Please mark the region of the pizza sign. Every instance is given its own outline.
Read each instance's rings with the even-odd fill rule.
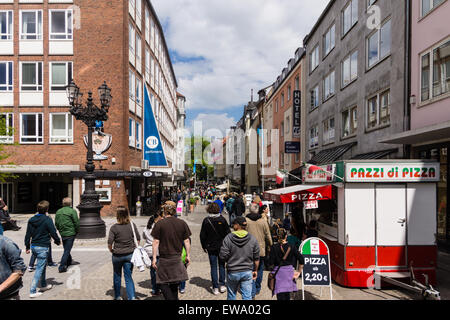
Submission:
[[[405,163],[401,164],[346,164],[346,182],[368,182],[372,181],[377,182],[436,182],[440,181],[440,165],[437,163]]]

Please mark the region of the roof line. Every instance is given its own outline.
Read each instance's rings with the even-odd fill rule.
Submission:
[[[330,9],[333,4],[334,4],[336,0],[330,0],[330,1],[327,6],[322,13],[308,35],[306,35],[303,41],[304,48],[306,45],[309,41],[311,37],[311,35],[315,32]]]

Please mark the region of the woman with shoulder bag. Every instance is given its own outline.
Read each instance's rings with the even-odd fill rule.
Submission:
[[[149,257],[152,261],[153,257],[153,238],[151,235],[152,230],[156,223],[163,219],[162,211],[158,211],[150,217],[148,221],[147,226],[143,233],[143,238],[145,241],[144,249],[145,249]],[[159,296],[161,293],[160,287],[156,284],[156,270],[151,265],[150,270],[150,275],[152,287],[152,291],[151,292],[153,296]],[[158,253],[157,255],[157,261],[158,259]]]
[[[127,296],[128,300],[135,300],[135,287],[132,277],[133,265],[131,261],[136,247],[134,236],[136,236],[138,242],[140,241],[140,237],[138,229],[135,224],[131,222],[128,209],[122,206],[117,208],[117,223],[110,228],[108,240],[108,247],[112,255],[112,260],[114,271],[114,300],[120,300],[121,283],[122,269],[123,271],[125,280]]]
[[[282,228],[277,230],[278,243],[272,245],[269,260],[271,265],[275,266],[272,272],[269,274],[268,285],[271,290],[273,295],[277,295],[277,300],[290,300],[290,293],[298,291],[296,280],[298,279],[303,269],[304,259],[302,255],[291,245],[287,241],[287,231]],[[294,270],[297,263],[297,261],[299,266],[297,271]]]

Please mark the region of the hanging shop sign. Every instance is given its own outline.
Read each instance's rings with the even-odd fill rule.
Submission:
[[[325,242],[318,238],[309,238],[304,241],[301,246],[300,251],[304,258],[304,265],[302,275],[302,286],[303,300],[304,298],[304,290],[305,286],[325,286],[330,288],[330,297],[332,301],[331,273],[330,268],[329,249]]]
[[[317,166],[323,169],[311,172],[307,168],[303,168],[302,173],[302,179],[304,183],[308,183],[313,182],[313,183],[334,182],[335,180],[336,171],[336,167],[335,163],[330,165],[321,166]]]
[[[303,202],[324,200],[328,200],[333,199],[333,194],[332,185],[324,186],[313,188],[307,190],[301,190],[293,192],[282,194],[274,194],[266,193],[266,200],[273,201],[277,203],[286,203],[284,204]]]
[[[293,93],[293,99],[294,103],[293,108],[293,138],[301,138],[301,91],[297,90],[296,89]]]
[[[440,181],[440,167],[438,163],[408,163],[376,164],[346,163],[346,182],[407,182],[436,182]]]
[[[99,161],[108,159],[108,157],[102,154],[105,152],[109,149],[112,143],[112,135],[99,132],[95,131],[92,135],[92,144],[94,155],[92,160]],[[84,141],[87,148],[88,146],[88,135],[84,135]]]
[[[300,153],[300,142],[287,141],[286,143],[285,141],[285,153],[288,154],[295,154]]]
[[[308,210],[314,209],[318,209],[319,205],[318,207],[318,202],[317,200],[313,200],[311,201],[307,201],[305,204],[305,209]]]

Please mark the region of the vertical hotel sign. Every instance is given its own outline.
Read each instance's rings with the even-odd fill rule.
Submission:
[[[294,101],[293,110],[293,138],[301,138],[301,130],[300,126],[301,126],[300,120],[301,114],[301,91],[297,90],[295,90],[293,94]]]
[[[167,167],[167,162],[161,141],[161,138],[157,126],[152,107],[150,100],[149,93],[145,84],[144,86],[144,152],[144,160],[148,161],[150,167]]]

